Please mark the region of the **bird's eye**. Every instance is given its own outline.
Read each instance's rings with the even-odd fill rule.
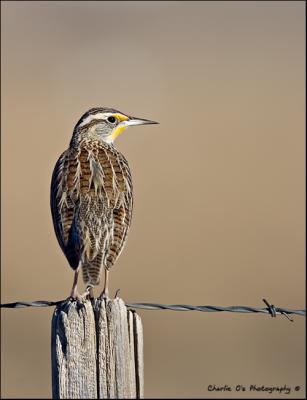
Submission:
[[[107,118],[108,122],[112,123],[112,124],[116,122],[116,118],[114,116],[110,116]]]

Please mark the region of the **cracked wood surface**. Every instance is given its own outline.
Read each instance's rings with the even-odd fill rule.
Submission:
[[[143,336],[141,318],[133,311],[127,309],[123,300],[117,299],[95,300],[93,304],[89,301],[79,303],[70,301],[56,308],[52,320],[52,376],[53,398],[66,399],[82,398],[86,399],[133,398],[142,398],[144,394]]]

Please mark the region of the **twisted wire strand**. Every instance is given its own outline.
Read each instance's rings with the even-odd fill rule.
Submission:
[[[306,316],[306,310],[295,310],[286,308],[276,307],[270,304],[267,300],[263,299],[263,300],[267,307],[263,308],[258,308],[247,306],[230,306],[226,307],[220,306],[212,306],[208,305],[204,306],[197,306],[182,304],[169,305],[156,303],[125,303],[128,308],[133,309],[156,310],[190,311],[213,312],[220,312],[253,313],[263,313],[270,314],[273,318],[277,315],[283,315],[291,321],[294,321],[287,315],[293,314],[295,315]],[[59,306],[68,301],[66,298],[65,300],[55,301],[48,301],[44,300],[28,302],[23,301],[1,304],[0,308],[14,308],[37,307]]]

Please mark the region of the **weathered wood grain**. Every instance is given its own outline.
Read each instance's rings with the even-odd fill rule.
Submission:
[[[53,316],[52,325],[52,376],[53,398],[68,399],[74,399],[81,398],[92,399],[97,398],[96,359],[96,338],[95,321],[92,304],[88,301],[84,303],[68,302],[61,306],[56,308]]]
[[[99,398],[139,398],[143,397],[143,372],[138,369],[143,366],[143,360],[139,361],[143,354],[143,348],[142,327],[140,318],[132,311],[127,309],[124,303],[119,297],[113,300],[97,300],[95,307],[97,342],[98,380],[99,394]]]
[[[53,398],[82,398],[86,399],[95,398],[101,399],[120,398],[142,398],[144,394],[143,347],[143,336],[141,319],[135,312],[127,309],[124,302],[119,298],[111,299],[97,300],[92,304],[89,300],[82,304],[75,302],[68,302],[55,310],[52,323],[52,368]]]
[[[141,318],[139,316],[136,312],[133,312],[133,331],[135,347],[135,352],[136,374],[136,380],[137,394],[140,398],[144,398],[144,364],[143,341],[143,330]]]

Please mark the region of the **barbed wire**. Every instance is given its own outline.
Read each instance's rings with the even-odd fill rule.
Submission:
[[[268,302],[265,298],[263,301],[267,307],[263,308],[258,308],[247,306],[230,306],[226,307],[220,306],[212,306],[208,305],[204,306],[197,306],[182,304],[167,305],[155,303],[125,303],[126,307],[130,309],[160,310],[187,311],[216,312],[225,312],[248,313],[263,313],[270,314],[273,318],[278,315],[282,315],[289,319],[293,323],[293,319],[289,318],[289,314],[304,316],[306,316],[306,310],[295,310],[286,308],[276,307]],[[54,301],[48,301],[44,300],[28,302],[22,301],[10,303],[0,304],[0,308],[14,308],[37,307],[60,306],[72,299],[64,299],[66,300]]]

